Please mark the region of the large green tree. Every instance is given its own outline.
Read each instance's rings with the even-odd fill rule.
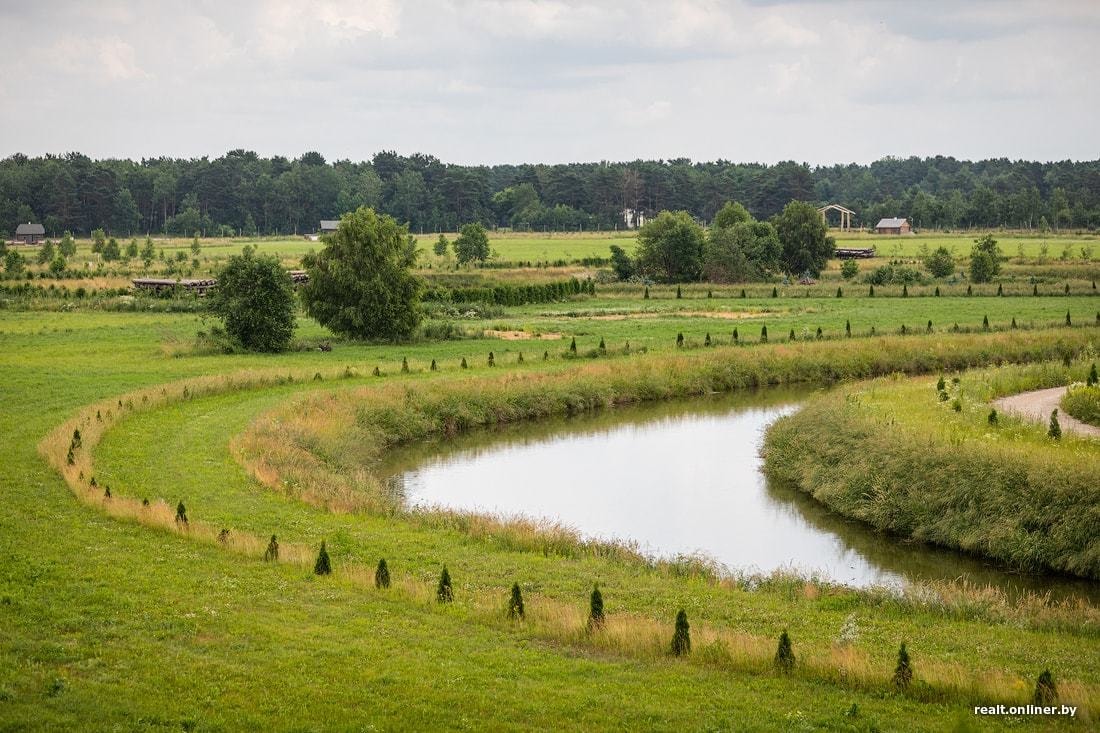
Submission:
[[[265,352],[278,352],[286,349],[290,342],[296,325],[294,289],[289,274],[284,270],[277,258],[271,255],[255,255],[250,247],[246,247],[241,255],[231,256],[226,265],[217,272],[218,285],[209,296],[210,309],[224,321],[226,332],[246,349]]]
[[[302,264],[309,273],[309,281],[301,289],[301,298],[309,314],[334,332],[356,338],[399,340],[411,336],[423,317],[420,300],[424,287],[422,281],[411,272],[416,260],[416,242],[410,238],[407,228],[388,215],[379,215],[371,208],[362,207],[343,216],[335,233],[325,236],[322,252],[306,254]]]
[[[463,226],[453,244],[457,260],[461,265],[475,260],[483,262],[489,258],[490,250],[486,231],[480,223],[471,223]]]
[[[835,251],[835,240],[827,234],[826,225],[814,204],[803,201],[790,201],[775,219],[775,227],[782,250],[781,260],[783,268],[788,274],[797,275],[808,273],[817,277]]]
[[[990,282],[1000,271],[1002,254],[997,242],[991,235],[987,234],[976,240],[971,252],[970,272],[970,281],[977,283]]]
[[[780,267],[782,249],[775,229],[769,222],[758,222],[749,219],[724,227],[712,227],[708,234],[704,252],[704,273],[707,280],[717,282],[741,282],[759,280]]]
[[[638,244],[636,258],[639,269],[644,273],[657,279],[673,282],[684,282],[698,280],[702,272],[703,253],[705,236],[702,228],[687,211],[662,211],[659,215],[642,226],[637,235]]]

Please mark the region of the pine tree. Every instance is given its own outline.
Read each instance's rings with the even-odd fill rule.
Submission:
[[[816,331],[816,338],[818,339],[822,339],[823,337],[823,332],[821,327],[819,326]]]
[[[766,343],[768,338],[767,328],[766,325],[763,325],[761,331],[761,335],[760,339],[762,343]]]
[[[1013,317],[1011,321],[1011,328],[1013,329],[1017,329],[1017,323],[1015,318]]]
[[[896,688],[901,691],[907,690],[913,678],[913,672],[906,646],[903,642],[899,649],[897,661],[893,677],[893,683]]]
[[[851,337],[852,334],[850,320],[846,318],[846,322],[845,331],[846,337]]]
[[[874,337],[876,335],[876,331],[875,326],[872,325],[870,329],[870,336]]]
[[[489,367],[495,367],[495,358],[494,354],[491,350],[488,355],[487,363]]]
[[[708,289],[707,292],[707,298],[709,299],[713,298],[713,295],[712,290]]]
[[[778,294],[777,289],[774,285],[771,298],[778,298]]]
[[[740,292],[740,298],[744,299],[747,298],[746,290],[743,287]]]
[[[927,321],[926,332],[927,333],[932,333],[933,329],[933,325],[931,320],[930,319]]]
[[[467,369],[468,365],[465,357],[464,356],[461,360],[461,364],[460,365],[461,369]]]
[[[946,383],[944,377],[941,375],[938,380],[936,387],[938,392],[944,392],[946,389]]]
[[[995,426],[998,424],[998,415],[995,408],[990,410],[990,412],[987,418],[988,425]]]
[[[1057,440],[1061,438],[1062,434],[1058,417],[1058,410],[1056,407],[1051,414],[1048,431],[1048,436],[1053,439]]]
[[[902,298],[903,297],[908,297],[908,295],[907,284],[903,284]]]
[[[671,644],[671,651],[674,656],[684,656],[690,653],[691,649],[690,631],[687,616],[684,609],[680,609],[677,614],[675,622],[675,629]]]
[[[934,293],[935,298],[936,297],[940,297],[940,290],[939,286],[936,286]]]
[[[147,507],[151,504],[150,503],[147,497],[142,499],[142,505],[143,507]]]
[[[105,486],[104,495],[103,494],[104,499],[111,499],[112,497],[111,491],[109,485]]]
[[[968,296],[972,295],[972,286],[968,284],[966,295]]]
[[[74,429],[71,444],[74,449],[78,449],[82,447],[82,436],[79,429]]]
[[[577,348],[576,341],[575,337],[572,337],[571,342],[569,349],[572,354],[577,354]]]
[[[188,520],[184,503],[181,501],[177,505],[175,521],[178,525],[182,525],[186,526],[188,524]],[[93,486],[94,484],[94,478],[93,480]]]
[[[588,629],[591,630],[602,628],[605,622],[604,601],[597,584],[594,588],[590,597],[590,612],[588,620]]]
[[[331,565],[330,558],[327,552],[326,545],[323,540],[315,563],[314,570],[315,575],[327,575],[331,574]]]
[[[1100,375],[1098,375],[1097,366],[1095,362],[1091,366],[1089,374],[1086,381],[1086,386],[1097,386],[1100,382]]]
[[[218,538],[219,543],[224,545],[228,543],[228,541],[230,534],[230,530],[226,528],[223,528],[219,531]]]
[[[380,377],[381,375],[380,367],[376,365],[373,370],[372,374],[376,377]]]
[[[900,328],[900,334],[902,335],[906,335],[907,333],[907,326],[903,323]]]
[[[711,338],[709,332],[707,332],[705,336],[704,342],[704,346],[707,347],[711,346]]]
[[[548,361],[549,357],[549,355],[548,351],[544,350],[543,360],[546,361]]]
[[[437,371],[438,369],[437,363],[435,359],[433,358],[430,365],[430,371]]]
[[[406,357],[403,357],[402,362],[401,373],[409,373],[409,367],[408,362]]]
[[[795,657],[793,653],[790,637],[786,628],[780,636],[774,661],[775,666],[780,673],[788,674],[792,671],[795,663]]]
[[[604,352],[606,351],[606,346],[605,341],[603,337],[601,337],[598,347],[599,351]]]
[[[75,458],[72,444],[70,446],[67,453],[66,460],[67,465],[75,465]]]
[[[441,603],[449,603],[453,601],[453,592],[450,575],[446,566],[444,564],[437,588],[437,601]]]
[[[684,337],[681,331],[677,334],[676,345],[678,347],[683,347],[684,343]]]
[[[983,323],[982,325],[984,330],[989,330],[990,326],[989,322],[988,317],[986,314],[984,317],[983,315]]]
[[[736,344],[739,343],[739,336],[738,329],[735,327],[732,334],[732,343]]]
[[[678,283],[676,291],[676,299],[682,299],[682,293],[680,285]]]
[[[869,287],[869,291],[868,296],[870,297],[874,297],[874,287],[872,283]]]
[[[838,287],[836,293],[836,298],[842,298],[843,296],[843,292],[842,287]]]
[[[523,364],[525,360],[522,352],[518,353],[517,363],[519,364]]]
[[[1071,314],[1068,310],[1065,317],[1065,326],[1072,326]]]
[[[1066,295],[1070,295],[1070,287],[1068,283],[1068,281],[1065,285],[1064,291]]]
[[[649,288],[650,287],[646,286],[644,292],[643,299],[650,299],[650,295]]]
[[[512,619],[525,619],[525,609],[521,591],[519,584],[517,582],[513,585],[509,602],[509,617]]]
[[[1033,296],[1037,296],[1039,295],[1038,291],[1037,284],[1033,284]]]
[[[789,341],[795,341],[796,339],[796,335],[793,326],[790,330],[789,335]]]
[[[383,557],[378,563],[376,569],[374,582],[377,589],[386,589],[390,587],[391,582],[390,575],[386,561]]]
[[[266,562],[278,561],[279,557],[279,545],[276,538],[276,535],[273,534],[265,551],[263,559]]]
[[[1048,668],[1039,675],[1033,697],[1033,703],[1037,705],[1046,706],[1052,705],[1058,701],[1058,695],[1056,686],[1052,675]]]

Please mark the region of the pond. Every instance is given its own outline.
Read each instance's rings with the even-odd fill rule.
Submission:
[[[895,539],[835,514],[793,487],[773,485],[762,475],[759,452],[765,428],[812,393],[808,390],[773,389],[607,410],[592,415],[520,424],[422,443],[392,452],[380,468],[411,506],[435,506],[507,516],[522,515],[569,525],[587,536],[631,542],[648,555],[666,557],[699,553],[736,572],[759,573],[788,570],[851,586],[899,585],[915,580],[967,579],[981,585],[994,585],[1013,592],[1020,589],[1097,598],[1096,584],[1063,577],[1013,574],[972,556]]]

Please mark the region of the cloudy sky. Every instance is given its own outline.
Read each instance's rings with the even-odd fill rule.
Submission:
[[[381,149],[431,153],[451,163],[550,162],[689,157],[695,160],[865,162],[886,156],[947,154],[965,158],[1094,159],[1100,157],[1100,4],[1097,0],[861,2],[667,0],[654,2],[312,0],[259,2],[243,0],[57,2],[0,0],[0,156],[77,150],[96,157],[216,156],[234,147],[290,156],[317,149],[328,158],[364,159]]]

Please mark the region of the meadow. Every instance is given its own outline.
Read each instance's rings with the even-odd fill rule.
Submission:
[[[965,283],[881,289],[843,283],[833,264],[818,286],[761,285],[674,288],[598,283],[595,294],[524,306],[434,306],[426,332],[407,344],[341,340],[303,316],[294,350],[277,356],[223,352],[195,334],[212,329],[198,303],[103,293],[84,297],[0,294],[0,433],[4,439],[0,516],[0,729],[481,729],[490,721],[498,729],[769,729],[896,730],[1088,728],[1100,714],[1099,614],[1093,605],[973,587],[964,582],[916,586],[904,593],[836,587],[792,574],[761,578],[723,571],[698,558],[649,559],[626,544],[592,542],[563,526],[455,513],[409,514],[385,495],[368,468],[390,447],[442,432],[600,409],[624,403],[797,381],[822,386],[899,372],[920,376],[912,383],[883,378],[891,388],[934,381],[938,374],[1011,362],[1053,362],[1046,373],[1074,379],[1097,349],[1100,304],[1079,261],[1031,283],[1026,275],[965,293]],[[603,258],[614,236],[515,237],[492,239],[503,260]],[[1039,672],[1053,671],[1063,701],[1081,706],[1078,718],[973,718],[972,704],[1029,701]],[[472,271],[488,280],[599,274],[592,266]],[[693,653],[685,659],[668,654],[674,615],[682,607],[692,622]],[[597,582],[607,602],[608,625],[596,634],[584,631],[590,591]],[[916,682],[899,691],[890,680],[902,641],[912,654]],[[797,661],[789,676],[772,665],[779,633],[789,631]],[[529,610],[525,621],[511,621],[505,611],[512,582],[521,586]],[[203,242],[199,265],[207,268],[243,244]],[[444,564],[454,579],[455,603],[437,604],[434,587]],[[379,591],[371,581],[380,556],[390,564],[394,586]],[[322,539],[336,571],[326,578],[311,572]],[[260,241],[292,261],[308,242]],[[946,420],[983,419],[976,385],[972,404]],[[261,559],[272,533],[280,537],[279,563]],[[70,465],[65,456],[77,428],[83,434]],[[178,502],[186,504],[187,525],[174,521]]]

